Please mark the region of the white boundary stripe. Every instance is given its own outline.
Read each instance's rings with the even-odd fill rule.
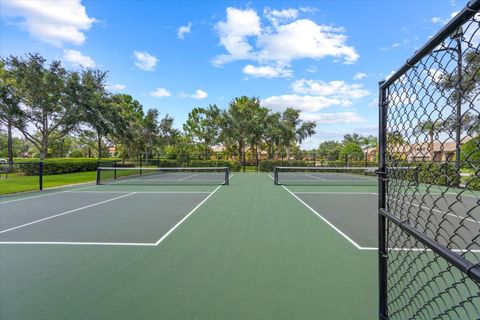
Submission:
[[[107,242],[63,242],[51,241],[53,242],[45,241],[37,241],[39,242],[33,241],[0,241],[0,244],[16,244],[33,245],[31,244],[40,245],[81,245],[104,246],[156,246],[156,243],[135,243]]]
[[[404,251],[423,252],[434,252],[430,249],[424,248],[401,248],[396,247],[392,248],[388,248],[388,250],[393,251]],[[452,251],[458,253],[468,253],[466,252],[475,253],[480,253],[480,249],[467,250],[465,249],[449,249]],[[369,251],[376,251],[379,249],[376,247],[361,247],[360,250]]]
[[[322,191],[317,192],[313,191],[314,192],[307,192],[300,191],[296,192],[293,193],[297,194],[319,194],[334,195],[338,194],[339,195],[377,195],[377,193],[371,192],[320,192]]]
[[[219,190],[221,186],[219,186],[212,192],[203,200],[195,207],[184,217],[166,233],[154,244],[157,245],[158,245],[166,238],[177,228],[200,207],[218,190]]]
[[[312,212],[320,218],[326,223],[333,229],[357,248],[357,249],[361,249],[363,248],[359,245],[348,236],[339,229],[333,224],[321,215],[315,210],[307,204],[291,191],[289,189],[282,185],[282,187]]]
[[[318,180],[322,181],[326,181],[328,180],[323,178],[317,177],[315,176],[310,174],[304,173],[305,176],[311,177]]]
[[[420,205],[406,201],[396,198],[388,198],[394,201],[403,203],[407,204],[423,209],[431,211],[440,213],[443,215],[448,215],[459,219],[464,220],[478,224],[480,224],[480,221],[469,218],[451,213],[442,211],[437,209],[431,208],[426,206]]]
[[[134,192],[138,194],[208,194],[212,192],[210,191],[136,191]],[[126,193],[131,193],[135,191],[69,191],[67,193],[81,194],[85,193],[115,193],[119,194]]]
[[[28,223],[3,230],[0,230],[0,234],[11,231],[31,225],[48,220],[61,216],[89,208],[95,206],[110,202],[125,197],[136,194],[135,192],[131,192],[133,193],[126,194],[106,200],[98,202],[82,207],[71,210],[61,213],[44,218],[33,221]]]
[[[190,178],[197,176],[199,174],[195,174],[191,175],[178,179],[178,181],[183,181]]]
[[[0,206],[2,204],[8,203],[22,201],[37,198],[60,194],[73,191],[97,187],[94,185],[92,186],[88,186],[80,188],[65,190],[58,192],[49,193],[32,196],[23,198],[16,199],[0,202]]]

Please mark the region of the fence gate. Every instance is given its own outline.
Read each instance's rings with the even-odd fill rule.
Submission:
[[[480,0],[473,0],[432,38],[390,78],[380,84],[379,97],[380,114],[379,145],[379,275],[380,319],[480,319],[480,13]]]

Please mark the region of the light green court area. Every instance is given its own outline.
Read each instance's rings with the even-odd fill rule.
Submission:
[[[212,195],[213,187],[172,187],[91,186],[80,190],[33,198],[0,204],[0,214],[5,214],[2,209],[15,204],[19,208],[28,202],[31,207],[51,207],[48,211],[54,214],[54,204],[70,197],[81,199],[76,207],[93,205],[85,211],[77,211],[0,234],[0,319],[219,319],[373,319],[377,317],[377,253],[373,250],[360,250],[297,199],[282,186],[274,186],[269,174],[247,173],[234,173],[229,186],[221,186]],[[112,234],[111,245],[96,245],[85,243],[97,239],[105,239],[97,233]],[[170,233],[166,233],[166,224],[174,225],[173,216],[181,223]],[[69,198],[57,212],[68,212],[73,200]],[[33,243],[1,243],[9,237]],[[96,205],[96,203],[134,192],[127,197]],[[10,217],[11,226],[26,224]],[[96,235],[88,225],[99,228]],[[344,219],[358,208],[352,207]],[[131,245],[119,245],[120,241],[128,241]],[[105,222],[108,215],[113,229]],[[49,216],[40,214],[35,221]],[[144,223],[145,229],[138,228],[140,222]]]

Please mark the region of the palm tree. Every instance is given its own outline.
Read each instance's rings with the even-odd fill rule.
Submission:
[[[443,129],[442,123],[434,121],[429,120],[425,120],[418,123],[416,127],[414,129],[414,133],[416,134],[423,133],[427,133],[429,138],[429,148],[431,161],[435,160],[434,159],[434,135],[442,131]]]

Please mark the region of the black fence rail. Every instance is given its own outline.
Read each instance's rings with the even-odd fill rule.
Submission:
[[[392,76],[380,84],[379,99],[379,236],[379,319],[480,319],[480,192],[480,145],[480,0],[473,0],[447,24]]]

